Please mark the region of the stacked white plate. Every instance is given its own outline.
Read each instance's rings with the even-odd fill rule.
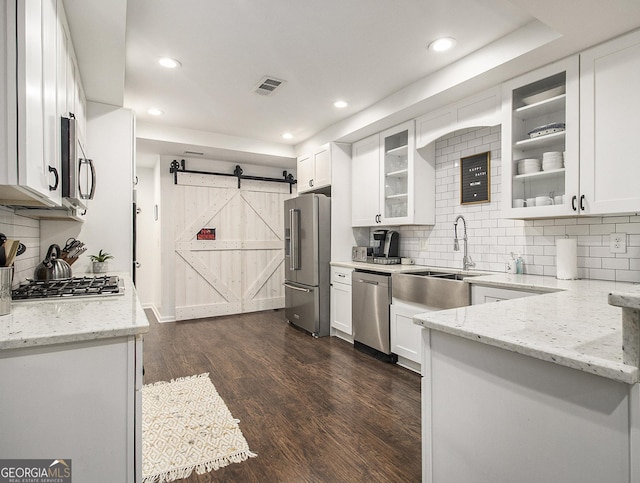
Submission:
[[[542,169],[545,171],[560,169],[564,167],[564,157],[562,152],[543,152]]]
[[[536,158],[529,158],[523,159],[518,161],[518,174],[528,174],[537,172],[541,171],[541,160]]]

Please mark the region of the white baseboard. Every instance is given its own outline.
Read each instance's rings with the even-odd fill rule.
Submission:
[[[141,304],[143,309],[149,309],[153,312],[154,316],[159,323],[175,322],[176,320],[175,316],[162,316],[155,305],[150,303],[148,304]]]

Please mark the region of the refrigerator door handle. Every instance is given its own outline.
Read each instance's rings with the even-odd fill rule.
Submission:
[[[290,252],[290,270],[300,270],[300,238],[299,240],[300,213],[300,209],[289,209],[290,223],[290,231],[291,229],[290,240],[291,245]]]
[[[287,283],[282,284],[287,288],[298,291],[309,293],[311,292],[311,289],[308,289],[295,286],[291,285]]]

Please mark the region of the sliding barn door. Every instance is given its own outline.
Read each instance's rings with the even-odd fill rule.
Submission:
[[[284,200],[291,197],[288,185],[258,181],[244,180],[239,190],[236,178],[228,178],[180,173],[175,188],[175,259],[176,321],[284,307],[284,271],[283,208]],[[215,240],[198,240],[198,232],[206,228],[210,235],[215,228]]]

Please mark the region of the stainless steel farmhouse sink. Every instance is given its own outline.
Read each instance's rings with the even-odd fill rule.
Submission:
[[[470,284],[462,279],[470,275],[451,272],[432,271],[392,274],[392,294],[393,298],[408,302],[426,306],[440,310],[470,305]]]

